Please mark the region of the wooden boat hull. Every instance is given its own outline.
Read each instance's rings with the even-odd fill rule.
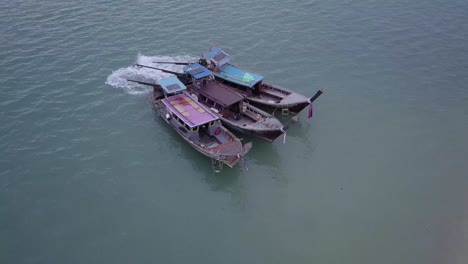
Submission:
[[[250,149],[252,144],[243,147],[239,139],[227,129],[223,127],[219,127],[222,129],[222,133],[226,133],[234,139],[237,139],[230,144],[235,144],[234,148],[238,150],[229,155],[226,155],[221,153],[217,153],[215,149],[206,147],[206,146],[199,145],[185,137],[181,130],[177,129],[166,117],[169,112],[164,105],[158,100],[154,101],[154,106],[163,120],[178,133],[181,137],[183,139],[196,150],[202,154],[210,158],[221,162],[232,168],[240,161],[243,156],[245,156]]]
[[[219,117],[225,127],[232,130],[245,134],[257,137],[272,142],[282,134],[286,130],[281,122],[274,116],[246,102],[245,97],[233,88],[214,80],[207,80],[201,84],[199,83],[186,85],[195,100],[204,105],[212,111],[212,113]]]
[[[287,110],[290,114],[296,115],[309,105],[309,98],[306,97],[296,92],[275,85],[264,83],[260,84],[260,92],[253,92],[249,90],[251,88],[246,88],[228,81],[215,75],[216,80],[224,84],[229,86],[237,92],[245,97],[246,100],[252,105],[268,112]]]
[[[211,64],[211,59],[217,61],[217,57],[210,58],[214,54],[206,54],[210,59],[207,60],[204,53],[204,62],[202,57],[200,61],[201,64],[207,65],[208,69],[212,71],[216,80],[237,90],[237,92],[241,94],[253,105],[264,110],[278,110],[296,115],[320,96],[322,92],[319,90],[318,95],[310,98],[286,88],[264,82],[263,81],[264,76],[247,72],[231,64],[226,63],[219,66]],[[219,55],[229,60],[229,56],[220,50],[218,48],[215,52],[220,52]]]
[[[250,104],[255,106],[263,110],[271,112],[277,110],[281,111],[283,109],[287,109],[289,113],[295,115],[299,113],[310,104],[306,101],[299,102],[293,103],[289,103],[283,104],[280,102],[278,103],[267,100],[262,100],[261,98],[255,97],[246,97],[246,99]]]
[[[263,129],[255,129],[248,125],[244,126],[233,122],[225,118],[221,118],[221,120],[224,126],[225,126],[229,129],[248,135],[260,138],[267,141],[272,142],[283,134],[283,131],[280,129],[269,129],[271,130]]]
[[[261,94],[258,96],[246,96],[246,100],[247,100],[253,105],[265,110],[272,110],[274,111],[280,109],[280,111],[286,110],[290,114],[296,115],[302,111],[305,108],[312,105],[312,104],[323,92],[319,89],[312,98],[307,98],[304,96],[290,90],[276,86],[268,84],[262,84]],[[270,89],[284,95],[284,97],[274,95],[270,92],[265,92]]]

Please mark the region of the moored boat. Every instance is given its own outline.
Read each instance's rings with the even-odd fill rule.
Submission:
[[[249,100],[249,102],[259,107],[270,110],[274,110],[278,109],[285,113],[297,114],[308,106],[312,107],[312,102],[316,100],[323,92],[319,89],[314,96],[310,98],[286,88],[264,82],[264,76],[254,73],[248,72],[229,63],[232,57],[219,48],[213,47],[202,55],[200,62],[212,70],[214,75],[218,80],[235,88]],[[309,114],[311,116],[311,109]]]
[[[203,53],[198,63],[206,67],[212,71],[216,79],[225,84],[235,88],[241,94],[252,104],[266,110],[278,110],[285,114],[297,114],[309,105],[309,110],[308,117],[312,117],[312,103],[322,94],[322,90],[318,90],[315,95],[309,98],[299,93],[283,87],[268,83],[263,81],[265,77],[262,75],[246,71],[229,63],[232,57],[219,48],[214,47]],[[194,63],[175,62],[180,65],[192,64]],[[154,62],[157,63],[174,63],[174,62]]]
[[[216,172],[220,171],[223,163],[232,168],[241,160],[244,162],[244,157],[253,145],[249,142],[243,146],[241,142],[235,135],[222,125],[219,118],[202,104],[195,101],[186,91],[187,87],[176,77],[171,77],[160,80],[157,84],[137,81],[135,80],[127,80],[138,83],[153,86],[153,103],[162,118],[189,144],[195,149],[204,155],[211,158]]]
[[[283,134],[283,142],[285,142],[286,130],[298,119],[292,118],[287,125],[283,126],[279,120],[271,114],[264,111],[250,104],[245,98],[234,89],[217,81],[213,76],[211,71],[199,64],[194,64],[184,67],[184,73],[173,72],[163,69],[137,64],[138,67],[145,67],[155,69],[174,74],[183,80],[191,94],[195,97],[197,101],[203,104],[219,117],[223,124],[230,129],[249,135],[257,137],[272,142]]]
[[[282,135],[286,136],[286,131],[295,120],[293,120],[285,126],[276,118],[272,115],[252,105],[240,94],[235,90],[230,87],[219,82],[211,78],[212,72],[200,64],[194,64],[184,67],[184,72],[190,75],[194,79],[191,83],[187,85],[189,91],[197,97],[198,101],[211,109],[221,120],[226,127],[239,132],[261,138],[271,142]]]

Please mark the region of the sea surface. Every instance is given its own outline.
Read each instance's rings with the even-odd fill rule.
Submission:
[[[4,0],[0,5],[0,264],[42,263],[206,263],[467,264],[468,258],[468,0],[392,1],[377,0],[239,1],[61,0]],[[265,80],[310,96],[320,89],[325,93],[314,103],[314,117],[308,120],[306,111],[299,114],[299,121],[288,131],[285,145],[281,139],[273,143],[237,134],[244,142],[253,141],[253,148],[246,158],[248,172],[241,166],[214,174],[210,160],[188,146],[159,116],[151,107],[148,87],[126,83],[125,78],[156,81],[171,74],[132,67],[134,63],[151,63],[156,60],[193,61],[211,46],[219,46],[233,57],[233,64],[266,76]]]

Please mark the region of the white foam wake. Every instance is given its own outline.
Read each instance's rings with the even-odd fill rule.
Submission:
[[[172,76],[172,74],[162,72],[157,70],[145,68],[140,68],[132,65],[125,68],[121,68],[113,72],[107,77],[106,84],[108,84],[115,88],[123,89],[126,93],[134,95],[146,94],[152,91],[152,87],[138,84],[133,82],[128,82],[127,79],[129,79],[153,83],[157,83],[161,79]],[[147,56],[139,54],[136,63],[168,70],[176,72],[182,72],[183,65],[163,64],[154,63],[156,61],[179,62],[196,62],[198,58],[196,57],[187,55],[183,56]]]

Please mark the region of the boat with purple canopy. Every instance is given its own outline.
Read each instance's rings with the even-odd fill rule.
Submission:
[[[136,83],[153,86],[153,103],[160,115],[185,141],[202,154],[212,159],[213,169],[217,172],[221,171],[222,165],[225,164],[232,168],[241,160],[246,168],[244,160],[245,156],[252,146],[250,142],[243,146],[240,140],[231,132],[222,125],[218,116],[213,113],[203,105],[194,100],[186,91],[187,87],[176,77],[170,77],[158,81],[158,83],[151,83],[133,80],[127,80]]]

